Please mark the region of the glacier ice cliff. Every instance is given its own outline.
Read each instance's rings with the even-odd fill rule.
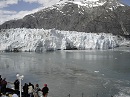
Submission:
[[[3,51],[38,51],[42,52],[44,51],[53,50],[78,49],[82,50],[91,49],[109,49],[117,47],[117,46],[124,45],[124,41],[126,41],[124,38],[110,34],[100,33],[90,33],[71,31],[63,31],[52,29],[48,30],[40,29],[31,29],[21,28],[23,29],[18,28],[16,29],[9,29],[1,30],[0,33],[0,50]]]

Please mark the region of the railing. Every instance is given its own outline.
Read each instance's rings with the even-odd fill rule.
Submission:
[[[84,93],[83,94],[82,92],[81,97],[87,97],[83,95],[85,94]],[[95,97],[99,97],[98,92],[95,96]],[[71,97],[71,95],[69,93],[67,97]],[[115,97],[111,95],[110,97]]]

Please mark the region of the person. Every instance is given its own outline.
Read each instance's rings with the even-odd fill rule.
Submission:
[[[18,97],[18,95],[14,93],[13,93],[12,97]]]
[[[43,86],[42,91],[44,97],[47,97],[49,89],[47,85],[48,84],[44,84],[44,88]]]
[[[0,77],[1,79],[1,74]]]
[[[33,91],[34,91],[34,97],[40,97],[38,93],[38,92],[42,90],[40,89],[38,84],[36,84]]]
[[[29,97],[33,97],[33,88],[34,90],[33,86],[34,87],[30,82],[28,86],[28,91]]]
[[[24,97],[28,97],[28,84],[26,82],[23,87]]]
[[[2,90],[1,91],[4,95],[6,92],[6,88],[7,82],[5,77],[1,82]]]
[[[14,88],[15,90],[19,90],[19,84],[20,84],[18,79],[17,78],[14,82]]]
[[[2,85],[2,79],[0,74],[0,93],[1,95]]]

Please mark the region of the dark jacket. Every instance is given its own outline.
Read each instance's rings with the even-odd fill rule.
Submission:
[[[48,93],[49,89],[48,87],[43,87],[42,89],[43,95],[46,95]]]
[[[15,90],[19,90],[19,83],[20,85],[19,80],[15,80],[14,84]]]

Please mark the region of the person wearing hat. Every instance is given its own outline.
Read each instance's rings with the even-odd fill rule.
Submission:
[[[46,97],[47,97],[49,89],[47,86],[47,84],[44,84],[44,87],[42,88],[43,96]]]

